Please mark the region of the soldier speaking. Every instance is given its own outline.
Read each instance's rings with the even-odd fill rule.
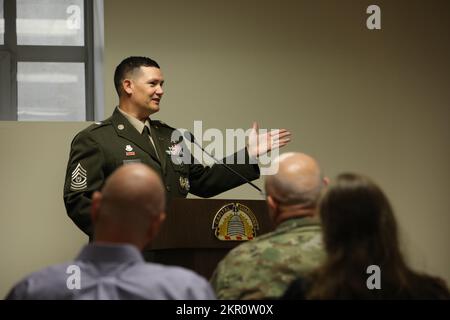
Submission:
[[[91,238],[93,232],[89,212],[93,192],[101,189],[106,179],[115,169],[124,164],[136,162],[144,163],[159,173],[164,183],[169,201],[172,197],[186,197],[188,192],[201,197],[211,197],[245,183],[241,177],[231,174],[222,164],[215,164],[210,167],[195,163],[175,162],[171,160],[176,152],[183,150],[176,145],[181,141],[171,141],[172,134],[175,129],[164,123],[150,118],[155,113],[159,111],[163,94],[164,77],[157,62],[147,57],[128,57],[117,66],[114,76],[114,84],[119,97],[119,104],[115,109],[112,116],[101,122],[93,124],[77,134],[72,142],[64,186],[64,200],[67,213],[77,226]],[[266,139],[268,143],[252,145],[231,156],[235,160],[240,152],[245,152],[246,164],[230,164],[232,168],[250,181],[258,178],[260,174],[258,165],[250,163],[249,159],[257,157],[275,148],[282,147],[290,141],[290,133],[284,129],[268,134],[264,137],[258,136],[256,123],[254,124],[253,139]],[[224,163],[237,163],[228,161],[224,159]]]

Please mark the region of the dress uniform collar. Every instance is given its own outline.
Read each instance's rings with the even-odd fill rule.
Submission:
[[[149,139],[145,137],[135,128],[125,116],[119,108],[116,108],[110,120],[118,136],[120,136],[136,144],[145,151],[156,161],[160,163],[159,159],[154,148],[150,144]],[[144,124],[141,122],[143,131]]]
[[[150,124],[149,119],[146,119],[145,124],[141,121],[128,114],[122,110],[118,107],[119,112],[121,113],[140,134],[142,134],[145,126],[147,126],[150,130]]]

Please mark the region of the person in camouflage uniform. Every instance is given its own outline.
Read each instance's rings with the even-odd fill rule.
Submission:
[[[219,299],[275,299],[280,297],[294,279],[311,271],[319,265],[324,256],[320,223],[316,214],[316,206],[321,190],[329,181],[322,177],[319,166],[315,160],[307,155],[299,153],[287,153],[280,156],[275,163],[279,168],[277,173],[267,178],[265,184],[270,215],[276,228],[273,232],[268,233],[240,245],[233,249],[218,265],[211,278],[211,283]]]

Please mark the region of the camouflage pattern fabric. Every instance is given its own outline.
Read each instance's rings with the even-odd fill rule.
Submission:
[[[319,265],[325,256],[323,248],[320,223],[317,218],[306,217],[290,219],[283,222],[273,232],[260,236],[233,249],[218,265],[211,279],[211,283],[216,293],[218,299],[275,299],[280,297],[294,279],[311,271]]]

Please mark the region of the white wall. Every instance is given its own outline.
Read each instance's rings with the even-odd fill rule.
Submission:
[[[354,171],[368,174],[382,186],[393,203],[402,232],[405,251],[415,267],[443,277],[450,283],[450,232],[449,166],[450,160],[450,90],[450,45],[447,40],[450,32],[449,4],[445,1],[376,1],[382,8],[382,31],[371,32],[365,28],[366,9],[370,1],[242,1],[174,0],[156,1],[134,0],[127,1],[109,0],[105,2],[105,110],[108,117],[117,102],[112,82],[114,67],[125,57],[131,55],[147,55],[159,61],[166,79],[166,93],[157,117],[174,126],[192,128],[194,120],[203,120],[203,128],[248,128],[255,119],[265,128],[288,127],[295,137],[285,151],[302,151],[317,157],[327,174],[332,177],[343,171]],[[73,257],[84,239],[65,214],[62,198],[63,179],[71,138],[88,123],[0,123],[1,177],[0,251],[3,257],[0,263],[0,295],[4,295],[10,286],[28,272]],[[251,187],[244,186],[223,194],[220,198],[259,198]]]
[[[63,189],[65,172],[69,151],[71,139],[77,131],[86,126],[86,123],[30,123],[0,122],[0,144],[1,148],[0,183],[0,251],[1,255],[0,264],[0,297],[3,298],[12,285],[27,274],[50,264],[59,263],[73,258],[78,252],[82,244],[87,242],[87,238],[81,234],[66,215],[63,200]]]

